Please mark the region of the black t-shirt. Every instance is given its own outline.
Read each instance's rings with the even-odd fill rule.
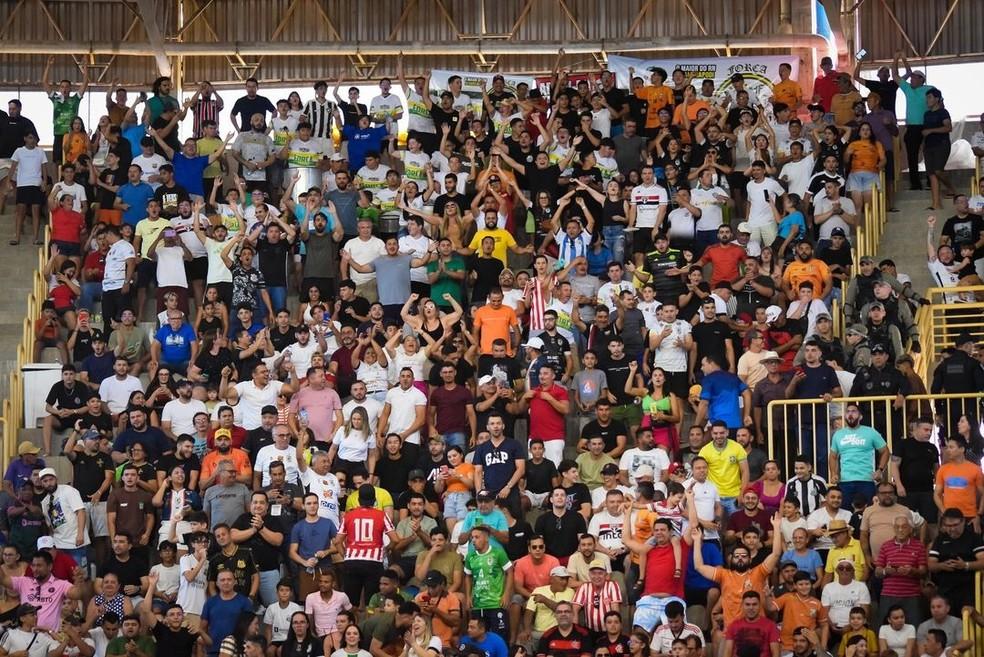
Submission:
[[[114,169],[105,169],[99,173],[99,180],[105,184],[111,186],[116,186],[126,181],[126,176],[121,172],[119,168]],[[108,190],[100,186],[97,192],[97,198],[101,209],[113,209],[116,193]]]
[[[51,388],[46,398],[46,404],[58,407],[60,409],[68,409],[73,410],[81,408],[85,406],[88,399],[94,394],[89,387],[78,381],[77,380],[71,388],[66,387],[63,381],[58,381]]]
[[[731,338],[731,331],[723,322],[716,320],[710,323],[700,322],[692,328],[692,335],[694,343],[697,347],[697,363],[705,356],[711,355],[719,357],[719,362],[726,363],[726,340]]]
[[[340,300],[339,323],[344,327],[350,327],[354,329],[358,328],[361,322],[347,312],[347,308],[351,308],[354,314],[364,318],[369,315],[370,303],[364,297],[356,296],[350,301]]]
[[[615,110],[620,111],[622,107],[626,102],[627,95],[625,91],[617,87],[614,86],[610,89],[601,91],[601,92],[609,106]],[[616,125],[621,124],[621,119],[617,120],[613,120],[611,124]]]
[[[171,187],[167,187],[163,185],[157,188],[154,194],[155,198],[161,206],[161,216],[168,219],[175,218],[178,214],[178,206],[183,201],[190,201],[190,197],[187,191],[182,187],[176,183]]]
[[[564,489],[567,494],[567,508],[571,510],[579,512],[582,504],[586,503],[591,504],[591,493],[585,484],[581,483],[575,483]],[[547,503],[549,506],[549,499]]]
[[[573,134],[579,124],[579,117],[578,112],[569,109],[566,113],[555,109],[553,117],[559,120],[562,126],[566,128]]]
[[[95,430],[110,438],[115,428],[111,414],[101,412],[95,415],[88,413],[82,414],[79,419],[82,421],[81,427],[83,431],[91,429]]]
[[[475,378],[475,368],[462,358],[460,358],[455,365],[456,371],[455,382],[459,385],[463,386]],[[443,381],[440,375],[441,367],[436,365],[431,367],[428,377],[428,384],[437,387],[443,385]]]
[[[468,259],[468,267],[477,274],[472,290],[471,303],[478,305],[485,305],[490,289],[498,285],[499,274],[504,270],[504,264],[497,257],[479,257],[475,254]]]
[[[249,539],[241,544],[244,548],[250,548],[259,571],[269,571],[278,569],[281,556],[281,548],[267,542],[258,532]],[[289,539],[286,535],[280,517],[273,516],[268,513],[263,520],[265,527],[269,530],[281,534],[284,538]],[[252,514],[243,512],[232,525],[232,529],[246,530],[251,528]]]
[[[255,460],[255,458],[261,448],[267,445],[271,445],[274,443],[271,431],[265,429],[261,426],[247,432],[247,437],[242,447],[246,451],[251,455],[251,460]]]
[[[190,476],[193,471],[201,472],[201,463],[199,457],[193,453],[191,456],[185,459],[179,459],[174,453],[163,456],[157,460],[156,466],[156,470],[165,473],[165,477],[169,476],[173,468],[180,465],[185,475],[186,481],[190,481]]]
[[[471,197],[467,194],[456,193],[452,195],[444,193],[435,198],[433,212],[435,216],[443,217],[445,208],[449,202],[453,202],[458,205],[460,215],[470,207]],[[441,183],[443,186],[443,179]]]
[[[512,388],[513,382],[523,378],[519,365],[515,359],[509,357],[497,358],[489,354],[484,354],[479,357],[477,372],[476,373],[479,378],[486,375],[490,375],[497,379],[497,382],[501,385]]]
[[[528,554],[528,549],[527,545],[529,538],[533,533],[532,527],[527,521],[520,519],[513,526],[509,527],[509,542],[504,546],[505,550],[511,561],[515,562],[518,559]]]
[[[828,265],[834,273],[849,273],[853,263],[851,252],[849,248],[835,249],[828,247],[819,252],[819,259]],[[833,269],[838,266],[842,271],[838,272]]]
[[[157,621],[152,630],[152,633],[158,646],[165,647],[167,654],[173,657],[191,657],[199,634],[191,631],[187,627],[182,627],[176,632],[172,630],[163,622]]]
[[[209,558],[208,575],[208,582],[215,582],[218,573],[222,570],[231,570],[236,580],[235,590],[244,595],[249,595],[251,586],[251,577],[258,572],[257,564],[251,550],[243,547],[237,547],[236,551],[229,557],[220,551]]]
[[[196,326],[196,332],[198,336],[203,336],[209,334],[217,335],[222,332],[223,325],[221,319],[215,315],[210,319],[203,316]]]
[[[274,114],[276,109],[269,99],[261,95],[257,95],[253,98],[243,96],[237,99],[231,110],[231,115],[238,115],[240,129],[247,130],[250,125],[252,115],[258,113],[263,114],[265,122],[268,114]]]
[[[975,244],[980,240],[981,234],[984,230],[984,218],[975,214],[970,214],[962,218],[956,215],[947,219],[943,226],[941,234],[949,238],[958,259],[959,259],[959,244],[966,242]],[[973,256],[974,260],[984,257],[984,248],[976,248]]]
[[[78,328],[75,333],[76,339],[73,349],[72,356],[74,363],[80,363],[93,353],[92,345],[93,333],[91,328],[85,332]]]
[[[394,497],[394,508],[397,510],[406,509],[410,500],[411,492],[409,489],[402,492],[398,495]],[[437,493],[426,486],[422,493],[427,503],[439,504],[440,498]]]
[[[926,464],[937,463],[939,459],[939,453],[937,447],[930,441],[925,442],[913,439],[894,441],[894,455],[900,459],[899,468],[902,483],[908,492],[930,493],[934,491],[935,474],[933,469]]]
[[[505,426],[504,431],[506,435],[514,435],[515,417],[507,412],[506,408],[509,402],[505,399],[498,397],[486,411],[479,411],[477,404],[485,400],[480,396],[474,400],[476,416],[476,427],[479,432],[486,430],[489,417],[494,411],[502,415]]]
[[[566,355],[571,352],[571,346],[569,340],[559,333],[552,335],[546,332],[539,334],[539,336],[544,343],[543,353],[548,363],[554,365],[558,377],[565,373],[567,364]]]
[[[440,459],[435,462],[429,452],[425,452],[416,465],[415,468],[423,470],[426,475],[426,485],[425,492],[434,492],[434,484],[437,480],[443,467],[450,470],[450,464],[446,456],[442,455]]]
[[[445,111],[438,103],[434,103],[429,111],[434,124],[437,130],[437,134],[440,138],[442,134],[441,126],[446,124],[450,126],[451,130],[448,136],[448,140],[453,140],[455,129],[460,119],[460,116],[457,110]]]
[[[528,182],[530,194],[530,198],[535,198],[539,192],[544,191],[550,193],[552,199],[558,199],[558,180],[561,176],[561,171],[558,165],[552,164],[542,169],[537,167],[535,163],[526,166],[526,178]]]
[[[234,363],[231,352],[228,348],[222,347],[217,354],[211,354],[210,351],[201,351],[196,358],[195,362],[195,366],[202,370],[202,374],[206,382],[217,382],[221,380],[221,372],[224,367],[228,365],[238,365],[238,363]]]
[[[83,452],[72,452],[67,455],[73,464],[73,485],[79,492],[84,502],[88,500],[104,483],[107,471],[113,472],[114,466],[109,456],[99,451],[94,455],[89,455]],[[98,501],[105,501],[109,495],[107,491]]]
[[[613,360],[609,355],[604,355],[599,361],[598,368],[606,373],[608,384],[607,390],[616,397],[616,405],[624,405],[634,403],[634,398],[625,392],[625,383],[628,381],[630,374],[629,364],[634,361],[625,354],[621,360]]]
[[[408,475],[415,466],[411,457],[405,454],[401,454],[399,459],[393,460],[386,454],[382,454],[376,464],[375,472],[379,479],[379,485],[388,491],[394,498],[408,489]]]
[[[558,518],[551,509],[537,518],[535,528],[537,533],[544,537],[546,545],[546,552],[558,558],[567,558],[577,550],[580,534],[586,533],[586,522],[581,514],[573,510],[568,510],[562,517]]]
[[[343,117],[344,125],[355,127],[358,123],[358,119],[360,115],[368,114],[368,109],[366,105],[361,103],[352,104],[343,101],[337,104],[342,113]]]
[[[627,426],[619,420],[611,419],[607,425],[603,426],[595,419],[586,424],[582,429],[579,437],[584,440],[599,436],[604,440],[604,451],[609,452],[613,450],[617,447],[617,436],[628,436]]]
[[[148,564],[144,561],[131,554],[129,558],[124,562],[119,560],[115,554],[112,554],[101,566],[98,571],[98,575],[101,579],[108,573],[115,573],[119,579],[121,593],[123,587],[131,585],[140,587],[141,583],[141,577],[147,574],[148,570]],[[135,536],[134,541],[140,538]]]
[[[882,108],[894,113],[895,109],[897,94],[899,87],[897,83],[893,80],[889,80],[885,82],[876,79],[874,80],[861,80],[862,84],[872,91],[878,93]]]
[[[274,326],[269,333],[269,337],[275,351],[282,351],[288,346],[296,341],[296,326],[288,325],[287,333],[282,333],[278,327]]]
[[[260,270],[268,287],[287,287],[287,275],[289,258],[292,248],[291,244],[282,239],[276,243],[271,243],[264,237],[259,240],[257,246]]]
[[[526,489],[534,493],[549,493],[553,487],[554,478],[558,475],[555,464],[548,459],[544,459],[539,464],[527,458],[525,471]]]

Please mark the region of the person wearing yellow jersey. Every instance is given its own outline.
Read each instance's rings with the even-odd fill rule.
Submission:
[[[224,141],[217,136],[217,123],[213,120],[206,120],[202,122],[202,135],[197,141],[197,151],[200,156],[209,156],[220,149]],[[220,160],[216,160],[207,166],[203,172],[203,189],[207,192],[211,190],[214,179],[221,177],[221,164]]]
[[[397,151],[395,139],[389,141],[389,153],[392,161],[402,161],[403,171],[403,182],[415,182],[419,190],[425,192],[430,188],[431,160],[430,156],[422,150],[422,141],[416,136],[410,135],[407,139],[407,151]]]
[[[708,465],[708,478],[718,489],[722,506],[729,514],[737,512],[737,497],[749,483],[749,471],[746,452],[742,446],[729,438],[729,430],[725,422],[718,420],[711,424],[711,441],[700,450],[699,456],[705,459]]]
[[[773,89],[773,103],[784,103],[795,117],[797,111],[802,104],[802,90],[798,82],[790,79],[791,71],[791,65],[784,63],[779,65],[779,73],[780,81],[774,84]]]
[[[397,61],[397,77],[407,101],[408,129],[408,139],[415,138],[425,153],[432,154],[438,145],[437,131],[430,110],[433,100],[430,96],[429,78],[419,77],[414,79],[412,89],[408,84],[404,74],[402,54]]]
[[[375,493],[375,501],[373,508],[383,511],[392,521],[395,517],[393,496],[385,489],[378,486],[373,486]],[[350,483],[352,490],[358,490],[361,485],[365,483],[369,483],[369,475],[365,467],[360,464],[359,466],[352,468],[349,474],[351,480]],[[359,507],[357,494],[351,494],[347,496],[345,507],[345,511],[350,511]]]
[[[507,255],[507,250],[511,251],[516,254],[531,254],[535,251],[532,245],[520,247],[511,233],[504,229],[498,227],[498,210],[491,209],[484,212],[484,228],[476,232],[469,246],[458,250],[459,254],[469,256],[477,252],[484,237],[490,237],[496,242],[491,256],[500,260],[504,266],[508,266]]]
[[[357,170],[355,178],[355,183],[358,188],[368,190],[373,193],[382,188],[386,185],[386,177],[391,168],[380,163],[380,154],[375,151],[370,151],[365,154],[365,164]]]

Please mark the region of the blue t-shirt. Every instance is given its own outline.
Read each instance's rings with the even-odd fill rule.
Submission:
[[[474,451],[473,464],[483,468],[483,478],[487,490],[494,491],[499,491],[506,485],[516,469],[515,460],[526,460],[526,449],[516,440],[508,438],[499,447],[494,446],[490,440],[479,445]]]
[[[128,428],[119,434],[113,443],[112,450],[124,453],[136,442],[142,443],[147,452],[147,460],[151,462],[156,461],[166,452],[174,450],[174,443],[158,427],[147,426],[146,430],[138,432],[132,428]]]
[[[691,545],[685,576],[685,587],[703,590],[708,590],[719,586],[718,584],[708,579],[699,573],[694,566],[693,548]],[[701,552],[705,565],[712,567],[724,566],[723,556],[720,548],[716,542],[707,541],[703,541]]]
[[[293,526],[290,536],[290,544],[298,544],[297,553],[304,559],[312,558],[316,552],[325,549],[338,533],[336,526],[330,519],[319,517],[317,521],[313,523],[303,519]],[[330,566],[331,558],[327,557],[319,562],[319,565]]]
[[[357,172],[365,163],[365,154],[370,151],[381,151],[381,141],[389,134],[385,126],[367,128],[363,130],[353,126],[345,126],[342,131],[343,136],[348,142],[349,166],[350,171]]]
[[[913,88],[907,80],[902,80],[899,84],[899,89],[904,93],[906,104],[906,123],[910,125],[923,125],[924,116],[927,110],[926,92],[935,87],[924,84],[918,88]]]
[[[102,356],[91,354],[83,360],[80,366],[80,371],[86,372],[90,383],[100,384],[103,380],[114,375],[113,368],[116,357],[113,352],[106,351]]]
[[[481,651],[488,657],[508,657],[508,649],[504,640],[496,634],[491,631],[487,632],[484,640],[480,642],[466,635],[463,636],[459,648],[459,652],[463,654],[468,648],[475,648]]]
[[[797,240],[805,239],[807,233],[807,229],[804,217],[800,211],[795,211],[785,216],[784,216],[779,225],[778,230],[778,236],[783,239],[788,237],[794,225],[800,227],[796,237]]]
[[[802,368],[807,376],[797,385],[795,394],[797,399],[815,399],[832,392],[833,388],[840,384],[835,371],[829,366],[824,363],[816,367],[811,367],[804,364]],[[804,414],[802,420],[805,424],[811,421],[807,416],[811,414]]]
[[[15,491],[19,489],[22,484],[30,480],[31,476],[31,472],[35,469],[35,465],[29,465],[20,457],[12,460],[9,465],[4,477],[4,481],[10,482],[13,486]],[[34,462],[42,468],[46,467],[43,458],[37,457]]]
[[[830,449],[832,453],[838,454],[840,465],[840,480],[846,482],[873,481],[872,477],[874,472],[876,451],[886,447],[885,441],[878,431],[869,426],[861,425],[853,428],[846,426],[836,431],[832,436]]]
[[[185,322],[176,332],[168,325],[163,325],[155,334],[155,340],[161,344],[161,359],[163,363],[178,364],[189,362],[191,358],[191,343],[197,339],[194,329]]]
[[[484,525],[501,532],[508,532],[508,523],[503,513],[498,509],[493,509],[491,513],[487,515],[482,515],[477,509],[468,513],[463,521],[462,530],[462,535],[467,536],[469,531],[475,526]],[[506,549],[494,536],[490,534],[489,539],[490,544]],[[473,552],[474,548],[469,540],[468,545],[469,552]]]
[[[708,411],[708,419],[713,422],[719,420],[724,421],[730,429],[736,429],[743,426],[741,410],[739,403],[741,393],[748,389],[747,385],[734,374],[723,370],[719,370],[704,377],[701,383],[702,388],[700,398],[709,402]]]
[[[129,205],[128,209],[123,211],[123,222],[135,227],[140,220],[146,218],[147,214],[147,203],[154,198],[154,192],[153,188],[150,184],[143,182],[134,185],[128,182],[120,186],[117,192],[117,197],[123,202]]]
[[[175,152],[173,162],[175,179],[178,185],[182,187],[191,195],[204,196],[203,185],[203,177],[204,171],[209,165],[208,156],[202,155],[190,158],[179,152]]]
[[[812,549],[808,549],[807,555],[798,555],[795,550],[788,550],[782,554],[780,562],[791,561],[795,563],[798,570],[808,573],[814,582],[816,579],[816,573],[818,568],[822,568],[824,564],[818,553]]]
[[[252,600],[237,592],[231,600],[223,600],[219,594],[207,598],[202,610],[201,619],[208,622],[208,633],[213,641],[207,650],[207,655],[217,655],[221,644],[224,639],[232,634],[238,619],[242,613],[253,612],[253,605]]]
[[[129,143],[132,157],[137,157],[141,155],[142,150],[140,143],[143,137],[147,136],[146,131],[146,126],[143,124],[135,124],[121,129],[121,136]]]

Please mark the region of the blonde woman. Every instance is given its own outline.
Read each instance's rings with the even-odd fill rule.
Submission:
[[[348,421],[338,428],[333,436],[329,453],[329,461],[333,463],[335,468],[348,472],[353,468],[365,464],[369,472],[374,472],[378,454],[375,435],[370,430],[370,425],[367,411],[361,406],[356,406],[352,411]]]
[[[419,613],[414,616],[411,624],[409,640],[405,644],[401,657],[441,657],[443,645],[440,639],[432,634],[430,622],[428,618]]]

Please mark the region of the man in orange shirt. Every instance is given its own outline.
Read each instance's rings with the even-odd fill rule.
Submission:
[[[812,245],[808,242],[802,242],[796,246],[796,260],[790,263],[783,274],[782,287],[789,300],[796,299],[800,284],[804,281],[811,281],[814,291],[821,290],[813,296],[818,299],[825,299],[831,292],[833,285],[833,278],[830,270],[826,263],[814,257]]]
[[[248,486],[252,486],[252,467],[248,455],[244,450],[231,447],[231,430],[219,428],[214,435],[215,449],[206,455],[202,460],[200,480],[200,488],[204,492],[207,487],[217,483],[225,485],[221,476],[226,471],[232,474],[231,478]]]
[[[779,71],[780,81],[773,86],[773,103],[783,103],[787,105],[792,115],[795,116],[802,103],[802,90],[798,82],[790,79],[791,71],[791,65],[784,63],[779,65]]]
[[[754,567],[750,567],[751,558],[749,550],[741,544],[733,549],[731,568],[709,566],[705,564],[701,553],[703,529],[696,527],[692,527],[694,569],[703,576],[721,585],[721,603],[726,626],[742,616],[742,595],[747,591],[764,591],[769,584],[769,576],[776,566],[783,551],[783,544],[780,515],[776,513],[772,519],[773,548],[771,553],[762,563]]]
[[[519,322],[513,309],[503,305],[503,293],[501,288],[495,287],[490,290],[488,298],[488,305],[480,307],[474,312],[473,331],[474,341],[479,344],[480,354],[492,354],[492,342],[497,339],[502,339],[506,342],[508,355],[512,357],[519,337]]]
[[[743,262],[747,255],[745,249],[736,244],[732,243],[732,232],[730,226],[723,224],[717,229],[718,244],[713,244],[707,247],[697,262],[689,267],[702,267],[708,263],[712,263],[712,268],[710,278],[712,286],[718,282],[725,282],[729,284],[740,277],[739,270],[739,264]]]
[[[955,435],[947,439],[944,462],[937,471],[934,500],[941,514],[948,508],[957,508],[973,526],[975,532],[981,532],[980,517],[984,510],[984,475],[978,465],[967,461],[966,456],[967,442],[961,435]]]
[[[672,123],[680,129],[681,141],[685,144],[691,143],[691,126],[696,125],[701,118],[700,111],[709,112],[711,107],[709,103],[698,98],[696,90],[693,85],[689,85],[684,89],[683,102],[674,109]]]
[[[658,113],[661,108],[668,107],[672,113],[673,97],[673,89],[664,85],[667,75],[666,70],[656,66],[652,71],[650,86],[646,86],[635,90],[634,95],[640,99],[647,101],[648,105],[645,127],[645,135],[651,138],[656,136],[655,130],[659,123]],[[630,78],[634,77],[635,71],[634,67],[629,67],[629,74]]]

